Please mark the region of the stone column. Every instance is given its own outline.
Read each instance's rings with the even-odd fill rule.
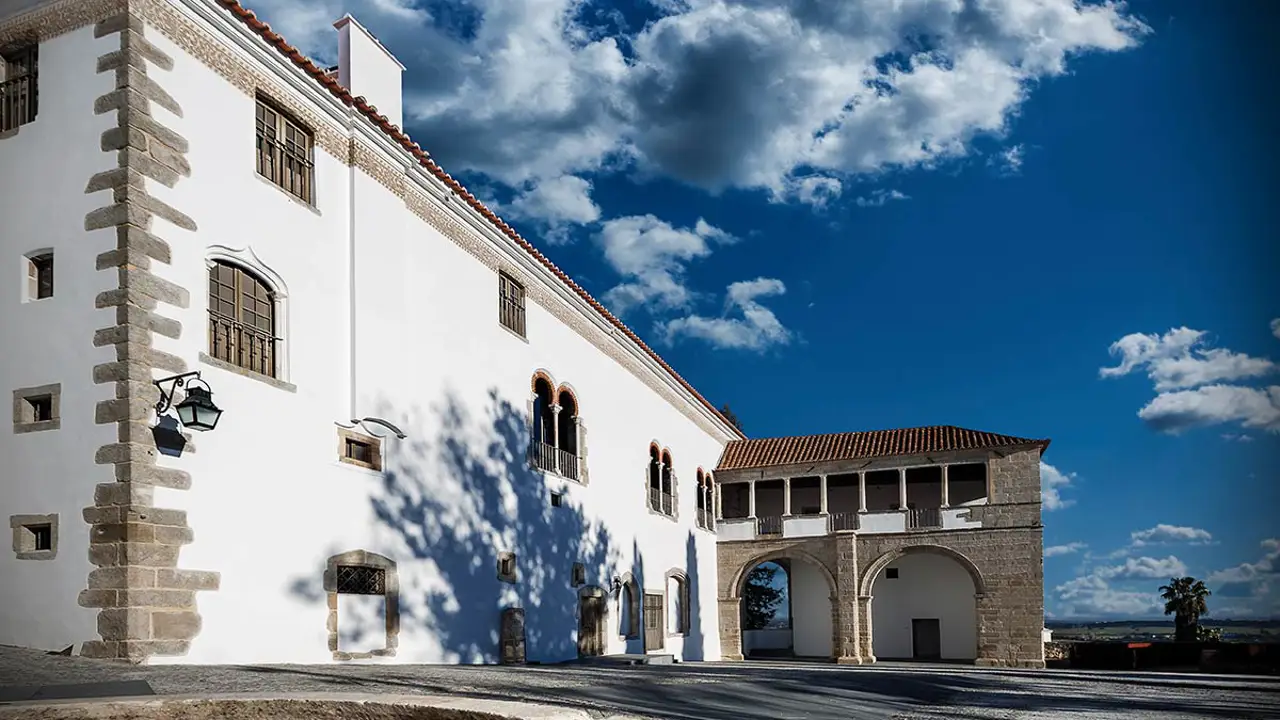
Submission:
[[[752,479],[749,483],[749,517],[754,519],[756,516],[756,481]]]
[[[820,513],[824,515],[828,514],[828,478],[825,474],[820,476]]]
[[[860,633],[859,634],[859,646],[863,664],[871,664],[877,662],[873,650],[872,596],[858,596],[857,601]]]
[[[859,568],[856,538],[853,534],[835,536],[836,559],[835,578],[837,587],[832,599],[833,605],[837,610],[833,615],[834,628],[833,651],[838,664],[861,664],[862,658],[859,646],[858,583]]]
[[[899,475],[899,483],[900,501],[899,505],[901,510],[906,511],[907,509],[907,498],[906,477],[904,468],[900,468],[898,471]]]
[[[784,478],[784,499],[783,516],[791,516],[791,478]]]
[[[711,487],[714,503],[714,509],[715,519],[719,521],[723,520],[722,505],[722,494],[718,488],[718,484],[712,479]]]
[[[722,659],[726,661],[743,661],[741,642],[739,601],[735,598],[720,598],[718,602],[719,610],[719,630]]]
[[[941,508],[949,508],[949,490],[948,465],[945,464],[941,466],[942,478],[941,483]]]
[[[859,497],[859,512],[863,513],[867,512],[866,496],[865,473],[863,472],[858,472],[857,475],[858,479]]]
[[[549,406],[552,412],[552,419],[551,446],[557,450],[559,446],[558,435],[559,424],[558,419],[561,408],[558,404],[553,404]],[[554,449],[551,453],[552,457],[552,465],[556,472],[559,472],[559,458],[558,453]]]

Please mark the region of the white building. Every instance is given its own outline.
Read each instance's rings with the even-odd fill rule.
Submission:
[[[81,642],[83,655],[169,662],[316,662],[365,658],[411,662],[556,661],[589,654],[657,650],[688,660],[720,658],[710,472],[736,430],[635,336],[439,168],[400,131],[402,65],[351,17],[334,23],[340,66],[319,69],[233,0],[5,0],[0,9],[0,314],[0,378],[14,393],[13,431],[0,434],[0,503],[13,531],[13,551],[0,557],[0,643],[56,650]],[[177,425],[173,406],[157,413],[157,381],[193,371],[200,376],[159,383],[167,397],[205,386],[224,415],[208,433]]]

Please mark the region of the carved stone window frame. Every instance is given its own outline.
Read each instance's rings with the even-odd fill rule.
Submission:
[[[373,436],[355,432],[347,428],[337,427],[338,445],[337,449],[339,462],[353,466],[377,472],[381,472],[383,468],[383,463],[381,439]],[[370,447],[371,461],[367,463],[353,458],[347,453],[348,447],[348,442],[364,443]]]
[[[27,514],[10,516],[10,523],[12,534],[13,550],[18,560],[52,560],[56,558],[58,548],[59,528],[58,514]],[[48,527],[50,534],[50,546],[46,549],[36,549],[34,543],[35,535],[31,530],[35,527]]]
[[[17,434],[60,429],[61,419],[60,405],[61,387],[59,382],[45,385],[20,388],[13,390],[13,431]],[[32,415],[32,400],[46,397],[50,400],[50,419],[36,421]]]
[[[327,595],[328,609],[327,627],[328,633],[328,646],[335,661],[366,659],[374,657],[394,657],[397,651],[400,626],[398,573],[396,563],[387,557],[363,550],[353,550],[329,557],[323,577],[323,586]],[[354,566],[376,568],[384,571],[384,613],[386,624],[386,642],[383,648],[367,652],[352,653],[339,650],[339,625],[337,580],[338,566]]]
[[[518,566],[516,553],[512,551],[503,551],[498,554],[496,565],[497,578],[501,582],[514,584],[518,582]]]

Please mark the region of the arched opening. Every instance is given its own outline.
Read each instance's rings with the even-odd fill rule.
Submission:
[[[739,600],[742,655],[745,659],[779,657],[830,659],[834,657],[834,631],[832,598],[835,592],[834,581],[829,572],[815,559],[806,556],[786,557],[767,556],[746,568],[736,580]]]
[[[621,581],[621,585],[618,591],[618,635],[627,640],[634,640],[638,638],[640,633],[640,596],[638,583],[628,573]]]
[[[276,377],[278,368],[277,350],[278,336],[276,291],[263,278],[243,266],[223,260],[212,260],[209,266],[208,329],[209,355],[216,359],[268,377]]]
[[[555,445],[554,429],[555,420],[552,405],[553,391],[550,383],[546,378],[539,376],[534,380],[534,438],[536,442],[551,446]]]
[[[925,549],[914,551],[909,551],[874,564],[866,594],[872,596],[871,608],[872,654],[878,659],[901,659],[971,661],[976,660],[978,643],[976,595],[981,591],[980,580],[971,564],[961,556]]]
[[[575,397],[569,390],[561,390],[558,398],[560,409],[558,414],[557,445],[559,449],[572,456],[577,456],[577,423],[578,409]]]

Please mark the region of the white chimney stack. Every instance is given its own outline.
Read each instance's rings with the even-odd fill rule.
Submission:
[[[402,77],[405,67],[365,28],[347,13],[333,25],[339,31],[339,51],[338,80],[354,97],[362,96],[393,124],[403,129],[403,106]]]

